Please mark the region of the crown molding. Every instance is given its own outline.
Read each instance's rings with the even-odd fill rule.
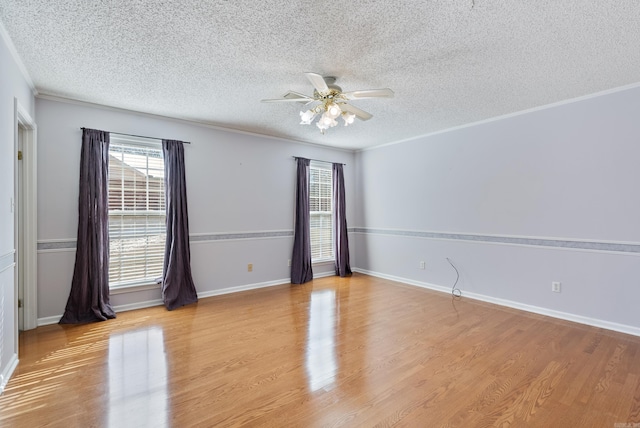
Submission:
[[[28,86],[29,86],[34,96],[38,95],[38,92],[29,74],[27,69],[18,53],[12,40],[2,22],[0,20],[0,36],[4,42],[12,57],[19,69]]]
[[[111,111],[138,115],[154,119],[165,120],[188,125],[201,127],[225,132],[263,138],[282,142],[291,143],[336,151],[354,154],[355,150],[327,146],[300,140],[291,139],[231,128],[213,124],[209,122],[191,119],[161,115],[123,108],[89,102],[60,96],[44,92],[40,92],[36,94],[36,98],[41,99],[64,103],[84,106]],[[110,130],[110,132],[119,133],[115,130]]]
[[[356,150],[356,152],[363,152],[426,138],[441,134],[499,121],[510,118],[550,109],[565,105],[600,97],[628,90],[635,89],[640,87],[640,82],[622,86],[597,92],[544,105],[514,112],[485,119],[439,130],[413,137]]]

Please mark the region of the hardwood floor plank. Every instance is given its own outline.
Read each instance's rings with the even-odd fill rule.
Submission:
[[[623,408],[623,414],[627,413],[626,421],[630,423],[640,423],[640,381],[636,375],[636,382],[635,389],[633,393],[631,403],[627,411],[625,413]],[[630,384],[630,388],[633,388],[634,384]],[[633,381],[632,377],[630,380]]]
[[[286,285],[202,299],[198,303],[170,312],[158,307],[122,313],[113,321],[75,326],[47,326],[20,334],[20,363],[0,400],[0,427],[72,427],[183,426],[222,427],[253,426],[280,427],[379,427],[600,426],[640,422],[640,338],[475,301],[355,273],[351,278],[326,277],[301,285]]]

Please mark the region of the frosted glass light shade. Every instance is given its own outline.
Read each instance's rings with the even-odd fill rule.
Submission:
[[[326,114],[333,119],[337,118],[342,112],[338,105],[334,103],[332,103],[327,106]]]
[[[308,110],[304,112],[301,111],[300,114],[301,120],[300,124],[304,124],[307,125],[311,124],[311,123],[314,118],[316,114],[312,111]]]
[[[353,123],[355,119],[355,115],[354,114],[345,112],[344,114],[343,112],[343,119],[346,127],[347,126]]]

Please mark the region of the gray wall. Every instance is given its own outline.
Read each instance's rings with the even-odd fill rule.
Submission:
[[[15,99],[34,118],[33,112],[34,98],[29,86],[23,77],[8,48],[4,38],[0,37],[0,387],[6,382],[10,371],[17,358],[15,313],[16,309],[14,256],[14,215],[11,209],[11,200],[14,196],[14,159],[15,149],[14,145],[16,124],[15,117]],[[0,33],[4,33],[4,29],[0,27]]]
[[[355,194],[354,154],[350,152],[216,129],[180,121],[83,104],[38,98],[36,104],[39,137],[38,158],[38,316],[40,323],[55,322],[63,312],[69,292],[75,256],[79,162],[82,127],[188,141],[193,144],[185,146],[186,177],[189,208],[193,275],[199,296],[207,296],[222,292],[288,282],[293,233],[295,162],[291,156],[302,156],[347,164],[345,174],[349,223],[353,222]],[[112,295],[111,302],[119,308],[131,308],[155,302],[161,297],[158,289],[146,291]],[[314,266],[314,274],[333,273],[332,263]],[[247,263],[253,263],[253,272],[247,272]]]
[[[632,88],[471,126],[406,142],[357,153],[355,264],[362,271],[448,291],[457,277],[445,258],[450,257],[461,272],[460,288],[469,296],[538,312],[640,334],[640,319],[637,315],[640,298],[640,200],[638,196],[640,148],[640,88]],[[551,281],[562,281],[562,292],[558,294],[551,291]],[[419,269],[419,261],[425,261],[425,270]]]

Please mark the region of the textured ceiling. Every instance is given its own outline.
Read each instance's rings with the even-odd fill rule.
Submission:
[[[417,1],[330,1],[250,0],[218,1],[196,0],[164,1],[122,0],[0,0],[0,18],[39,93],[206,123],[212,125],[348,149],[358,149],[394,142],[518,111],[640,82],[640,3],[636,0],[560,0],[501,1],[497,0]],[[367,122],[357,121],[352,126],[331,128],[323,136],[315,126],[299,126],[300,104],[261,104],[263,98],[278,98],[291,89],[311,96],[313,89],[303,74],[305,70],[338,77],[337,83],[346,91],[389,87],[395,91],[395,98],[361,100],[351,102],[375,116]]]

